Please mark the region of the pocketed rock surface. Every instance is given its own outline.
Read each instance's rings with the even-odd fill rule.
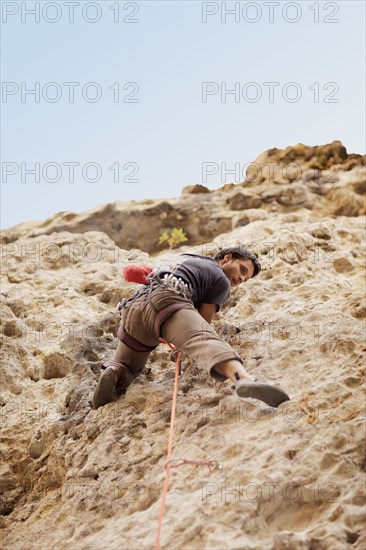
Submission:
[[[250,181],[208,192],[191,188],[168,204],[186,206],[187,232],[200,234],[193,219],[204,212],[213,227],[211,240],[189,241],[187,246],[153,255],[150,246],[121,248],[111,232],[116,209],[103,207],[105,228],[83,229],[57,227],[60,214],[42,224],[29,222],[3,232],[1,324],[2,367],[1,394],[2,431],[0,480],[3,545],[5,550],[98,550],[148,550],[154,546],[163,484],[175,366],[163,344],[152,353],[142,375],[115,401],[95,411],[89,405],[104,360],[113,357],[119,320],[115,307],[120,298],[131,295],[139,286],[121,281],[121,269],[130,262],[158,265],[173,254],[190,251],[212,255],[221,246],[246,245],[258,255],[264,268],[258,277],[233,290],[222,319],[215,322],[216,331],[240,353],[253,376],[280,385],[292,399],[275,410],[257,401],[237,398],[229,381],[219,385],[207,377],[205,368],[184,358],[179,387],[173,456],[197,461],[216,460],[220,467],[186,464],[172,469],[161,538],[161,549],[254,550],[337,550],[365,548],[365,420],[364,377],[365,341],[364,166],[360,155],[348,155],[340,143],[314,148],[302,146],[265,152],[257,161],[265,166],[269,157],[279,163],[299,162],[304,168],[299,181]],[[177,225],[150,225],[149,210],[160,208],[161,200],[138,206],[151,242],[157,243],[160,229],[171,229]],[[307,176],[317,162],[326,190]],[[329,166],[337,166],[336,182],[327,182]],[[220,214],[227,225],[214,225]],[[125,205],[130,213],[137,206]]]

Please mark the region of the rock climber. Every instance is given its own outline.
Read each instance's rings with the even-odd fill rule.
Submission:
[[[114,400],[116,387],[122,390],[126,389],[141,372],[150,354],[159,344],[159,338],[163,338],[201,366],[207,369],[209,375],[220,382],[229,379],[234,382],[237,395],[243,398],[254,398],[274,407],[290,398],[281,388],[255,379],[244,368],[243,361],[236,351],[226,342],[222,340],[210,324],[215,315],[228,300],[231,288],[246,282],[260,272],[261,266],[256,256],[243,247],[238,246],[220,250],[213,258],[194,254],[184,254],[177,256],[166,264],[154,269],[143,267],[129,279],[145,283],[143,287],[131,297],[121,301],[119,305],[121,321],[118,333],[118,344],[113,360],[105,361],[91,404],[96,409]]]

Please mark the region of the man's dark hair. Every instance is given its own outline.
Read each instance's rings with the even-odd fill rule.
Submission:
[[[234,259],[247,259],[252,261],[254,268],[253,277],[257,275],[261,270],[261,265],[256,255],[252,253],[246,249],[242,247],[233,247],[229,248],[223,249],[216,253],[213,259],[217,261],[223,259],[226,254],[231,253]]]

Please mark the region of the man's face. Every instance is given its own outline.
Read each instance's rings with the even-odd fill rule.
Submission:
[[[233,258],[231,253],[227,253],[219,263],[225,274],[228,278],[232,287],[236,286],[246,281],[252,277],[254,272],[254,266],[251,260],[238,258]]]

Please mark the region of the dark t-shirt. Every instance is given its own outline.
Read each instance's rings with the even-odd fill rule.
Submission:
[[[168,262],[166,267],[162,266],[157,270],[159,274],[172,273],[181,278],[190,285],[193,290],[192,300],[194,307],[198,309],[202,303],[216,304],[216,312],[227,301],[230,295],[231,287],[229,280],[217,262],[209,257],[192,254],[184,254],[176,257],[170,262]]]

